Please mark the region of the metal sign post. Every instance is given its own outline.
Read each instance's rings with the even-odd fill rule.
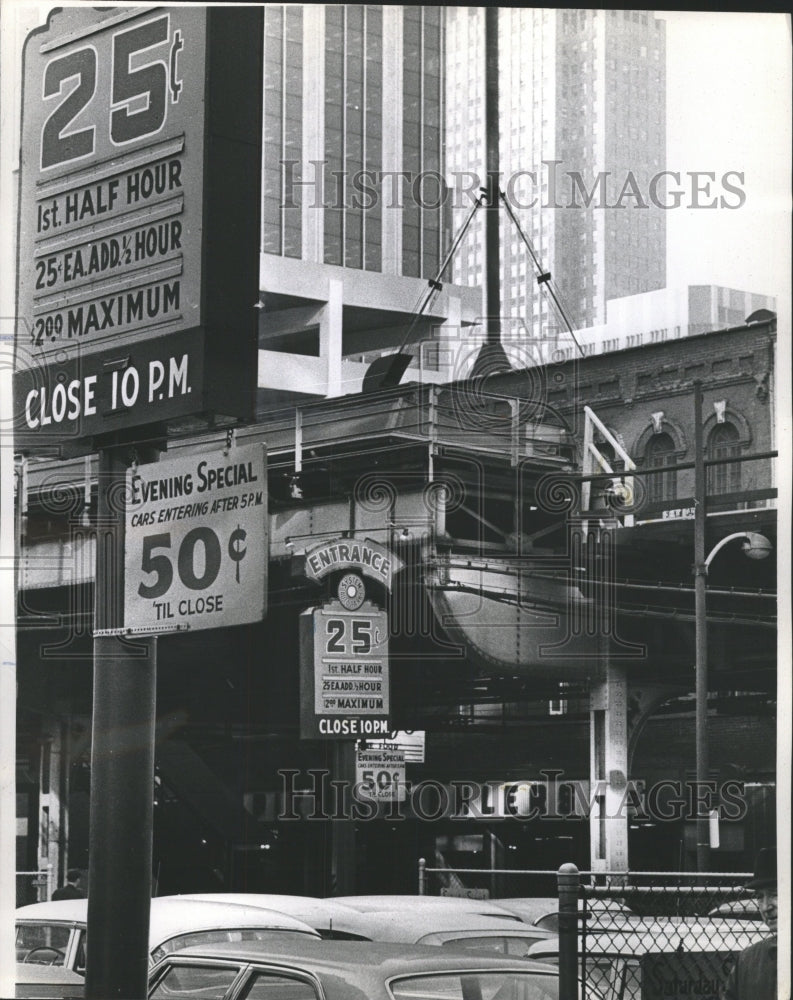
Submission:
[[[156,674],[156,637],[128,639],[111,634],[94,637],[94,663],[89,876],[87,921],[90,934],[90,960],[87,964],[85,993],[88,1000],[139,1000],[147,992],[149,917],[151,895]],[[122,502],[126,468],[118,447],[100,450],[95,602],[95,631],[111,632],[123,623],[124,506]]]

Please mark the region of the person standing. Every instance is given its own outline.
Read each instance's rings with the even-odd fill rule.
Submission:
[[[64,886],[54,891],[51,898],[53,900],[57,900],[85,898],[86,894],[82,889],[82,871],[78,869],[69,869],[67,872],[67,880]]]
[[[756,891],[760,913],[772,935],[745,949],[739,954],[727,981],[723,1000],[777,1000],[777,881],[776,848],[762,849],[758,854],[753,878],[746,883],[746,888]]]

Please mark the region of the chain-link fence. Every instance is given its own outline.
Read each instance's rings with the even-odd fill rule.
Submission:
[[[710,873],[638,872],[604,873],[580,872],[572,863],[555,872],[538,871],[431,868],[419,863],[419,893],[487,897],[530,923],[556,931],[557,935],[532,945],[527,957],[559,964],[561,1000],[721,1000],[728,975],[739,951],[769,935],[754,898],[744,888],[750,873]],[[483,885],[505,884],[510,886],[510,896],[494,897]],[[548,878],[554,875],[559,894],[553,899],[547,892]]]
[[[721,998],[729,972],[737,954],[769,933],[743,887],[750,875],[706,873],[649,873],[645,872],[581,878],[578,897],[582,902],[580,928],[576,930],[584,994],[611,1000],[657,1000],[680,997]]]

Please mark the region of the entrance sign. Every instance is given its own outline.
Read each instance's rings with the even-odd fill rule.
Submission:
[[[192,630],[260,622],[266,610],[268,552],[267,486],[264,446],[252,445],[215,453],[201,453],[144,465],[127,472],[126,493],[125,582],[124,628],[155,632],[181,625]]]
[[[47,449],[89,436],[203,412],[246,417],[255,390],[259,248],[258,220],[261,118],[261,10],[172,7],[65,8],[52,13],[45,27],[30,34],[25,46],[19,212],[15,409],[20,447]]]
[[[321,580],[328,575],[343,569],[352,568],[390,589],[393,576],[403,568],[403,562],[386,547],[371,539],[338,538],[329,541],[325,541],[305,553],[305,574],[307,578],[316,582]]]
[[[355,738],[386,735],[390,729],[388,722],[389,704],[388,614],[366,601],[357,611],[347,611],[339,601],[333,601],[321,608],[307,609],[300,616],[301,683],[301,738]]]
[[[361,795],[376,801],[404,801],[406,796],[406,775],[405,756],[402,751],[396,750],[370,749],[368,745],[365,750],[359,748],[356,752],[356,781]]]

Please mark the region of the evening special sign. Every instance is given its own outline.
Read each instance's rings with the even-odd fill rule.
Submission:
[[[126,483],[124,628],[153,633],[182,626],[192,630],[260,622],[266,611],[268,553],[268,527],[265,447],[260,444],[163,460],[128,470]]]
[[[27,39],[24,54],[18,249],[15,408],[19,448],[49,449],[93,435],[200,413],[246,416],[255,391],[258,294],[262,15],[259,7],[81,7],[59,9]]]
[[[356,611],[347,611],[339,601],[332,601],[320,608],[307,609],[300,615],[300,677],[301,699],[300,728],[301,738],[355,738],[387,734],[390,730],[388,719],[389,703],[388,618],[385,612],[366,600]]]
[[[405,754],[402,750],[382,749],[372,749],[367,742],[366,749],[356,748],[356,782],[361,796],[377,801],[406,801],[406,773]]]

